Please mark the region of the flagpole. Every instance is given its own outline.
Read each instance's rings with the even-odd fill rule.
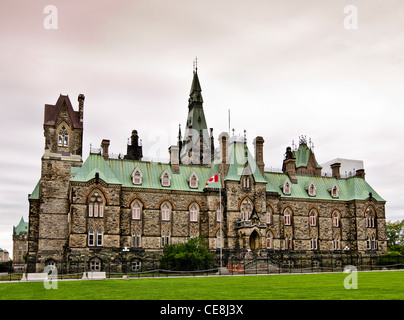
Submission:
[[[221,241],[220,246],[220,266],[222,269],[222,254],[223,240],[222,223],[223,214],[222,213],[221,195],[221,185],[220,172],[219,174],[219,197],[220,215],[220,236],[221,234],[220,241]]]

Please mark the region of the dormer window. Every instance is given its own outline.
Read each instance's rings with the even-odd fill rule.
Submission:
[[[170,187],[170,184],[171,176],[168,170],[166,169],[165,169],[160,178],[161,182],[161,185],[164,187]]]
[[[139,167],[136,167],[132,173],[131,176],[133,185],[141,185],[142,183],[142,173]]]
[[[199,179],[195,172],[195,170],[191,175],[189,179],[188,178],[189,186],[189,187],[194,189],[198,188],[198,183]]]
[[[316,187],[314,183],[312,182],[311,182],[307,190],[308,190],[308,195],[312,197],[316,196]]]
[[[283,193],[286,195],[290,195],[291,193],[291,184],[289,180],[286,180],[283,186]]]
[[[338,198],[339,196],[339,188],[337,184],[334,184],[332,188],[330,190],[329,188],[330,195],[331,193],[332,198]]]

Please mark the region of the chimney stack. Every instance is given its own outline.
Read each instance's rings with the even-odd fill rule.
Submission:
[[[83,114],[84,104],[85,96],[83,94],[79,94],[78,98],[79,106],[79,120],[81,125],[83,125]]]
[[[102,157],[103,155],[104,160],[108,160],[109,156],[109,150],[110,140],[103,139],[101,143],[102,153]]]
[[[228,133],[224,132],[222,132],[219,136],[218,141],[219,139],[220,149],[220,165],[219,163],[220,173],[222,178],[221,181],[224,181],[224,178],[227,173],[227,171],[229,164],[228,156],[227,151],[227,145],[229,137]]]
[[[356,175],[355,175],[356,177],[361,178],[365,180],[365,170],[363,169],[359,169],[357,170],[356,171]]]
[[[340,179],[340,171],[341,163],[334,163],[330,165],[330,166],[332,170],[332,177],[339,179]]]
[[[291,149],[291,147],[287,147],[285,155],[285,160],[283,161],[283,165],[282,172],[287,173],[292,183],[296,184],[298,181],[296,175],[296,160],[293,153]]]
[[[265,166],[263,158],[263,145],[264,141],[263,137],[259,136],[258,136],[254,139],[253,143],[255,148],[255,159],[257,166],[260,171],[263,176],[264,174],[264,168]]]
[[[179,166],[179,146],[175,146],[173,145],[169,147],[170,161],[170,163],[173,174],[178,174],[180,173]]]

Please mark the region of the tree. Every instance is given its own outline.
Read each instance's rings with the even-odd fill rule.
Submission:
[[[404,218],[403,220],[393,221],[388,221],[386,224],[386,228],[387,246],[389,251],[392,251],[404,253]]]
[[[214,265],[214,254],[208,250],[206,241],[202,238],[198,237],[199,238],[193,238],[184,243],[179,244],[165,245],[160,263],[161,268],[165,269],[181,271],[201,270],[208,269]]]

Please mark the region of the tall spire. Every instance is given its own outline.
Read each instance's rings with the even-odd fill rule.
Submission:
[[[189,104],[189,108],[194,105],[198,106],[202,106],[203,100],[201,93],[202,89],[199,80],[197,70],[198,70],[197,63],[197,58],[196,58],[193,63],[193,79],[190,92]]]

